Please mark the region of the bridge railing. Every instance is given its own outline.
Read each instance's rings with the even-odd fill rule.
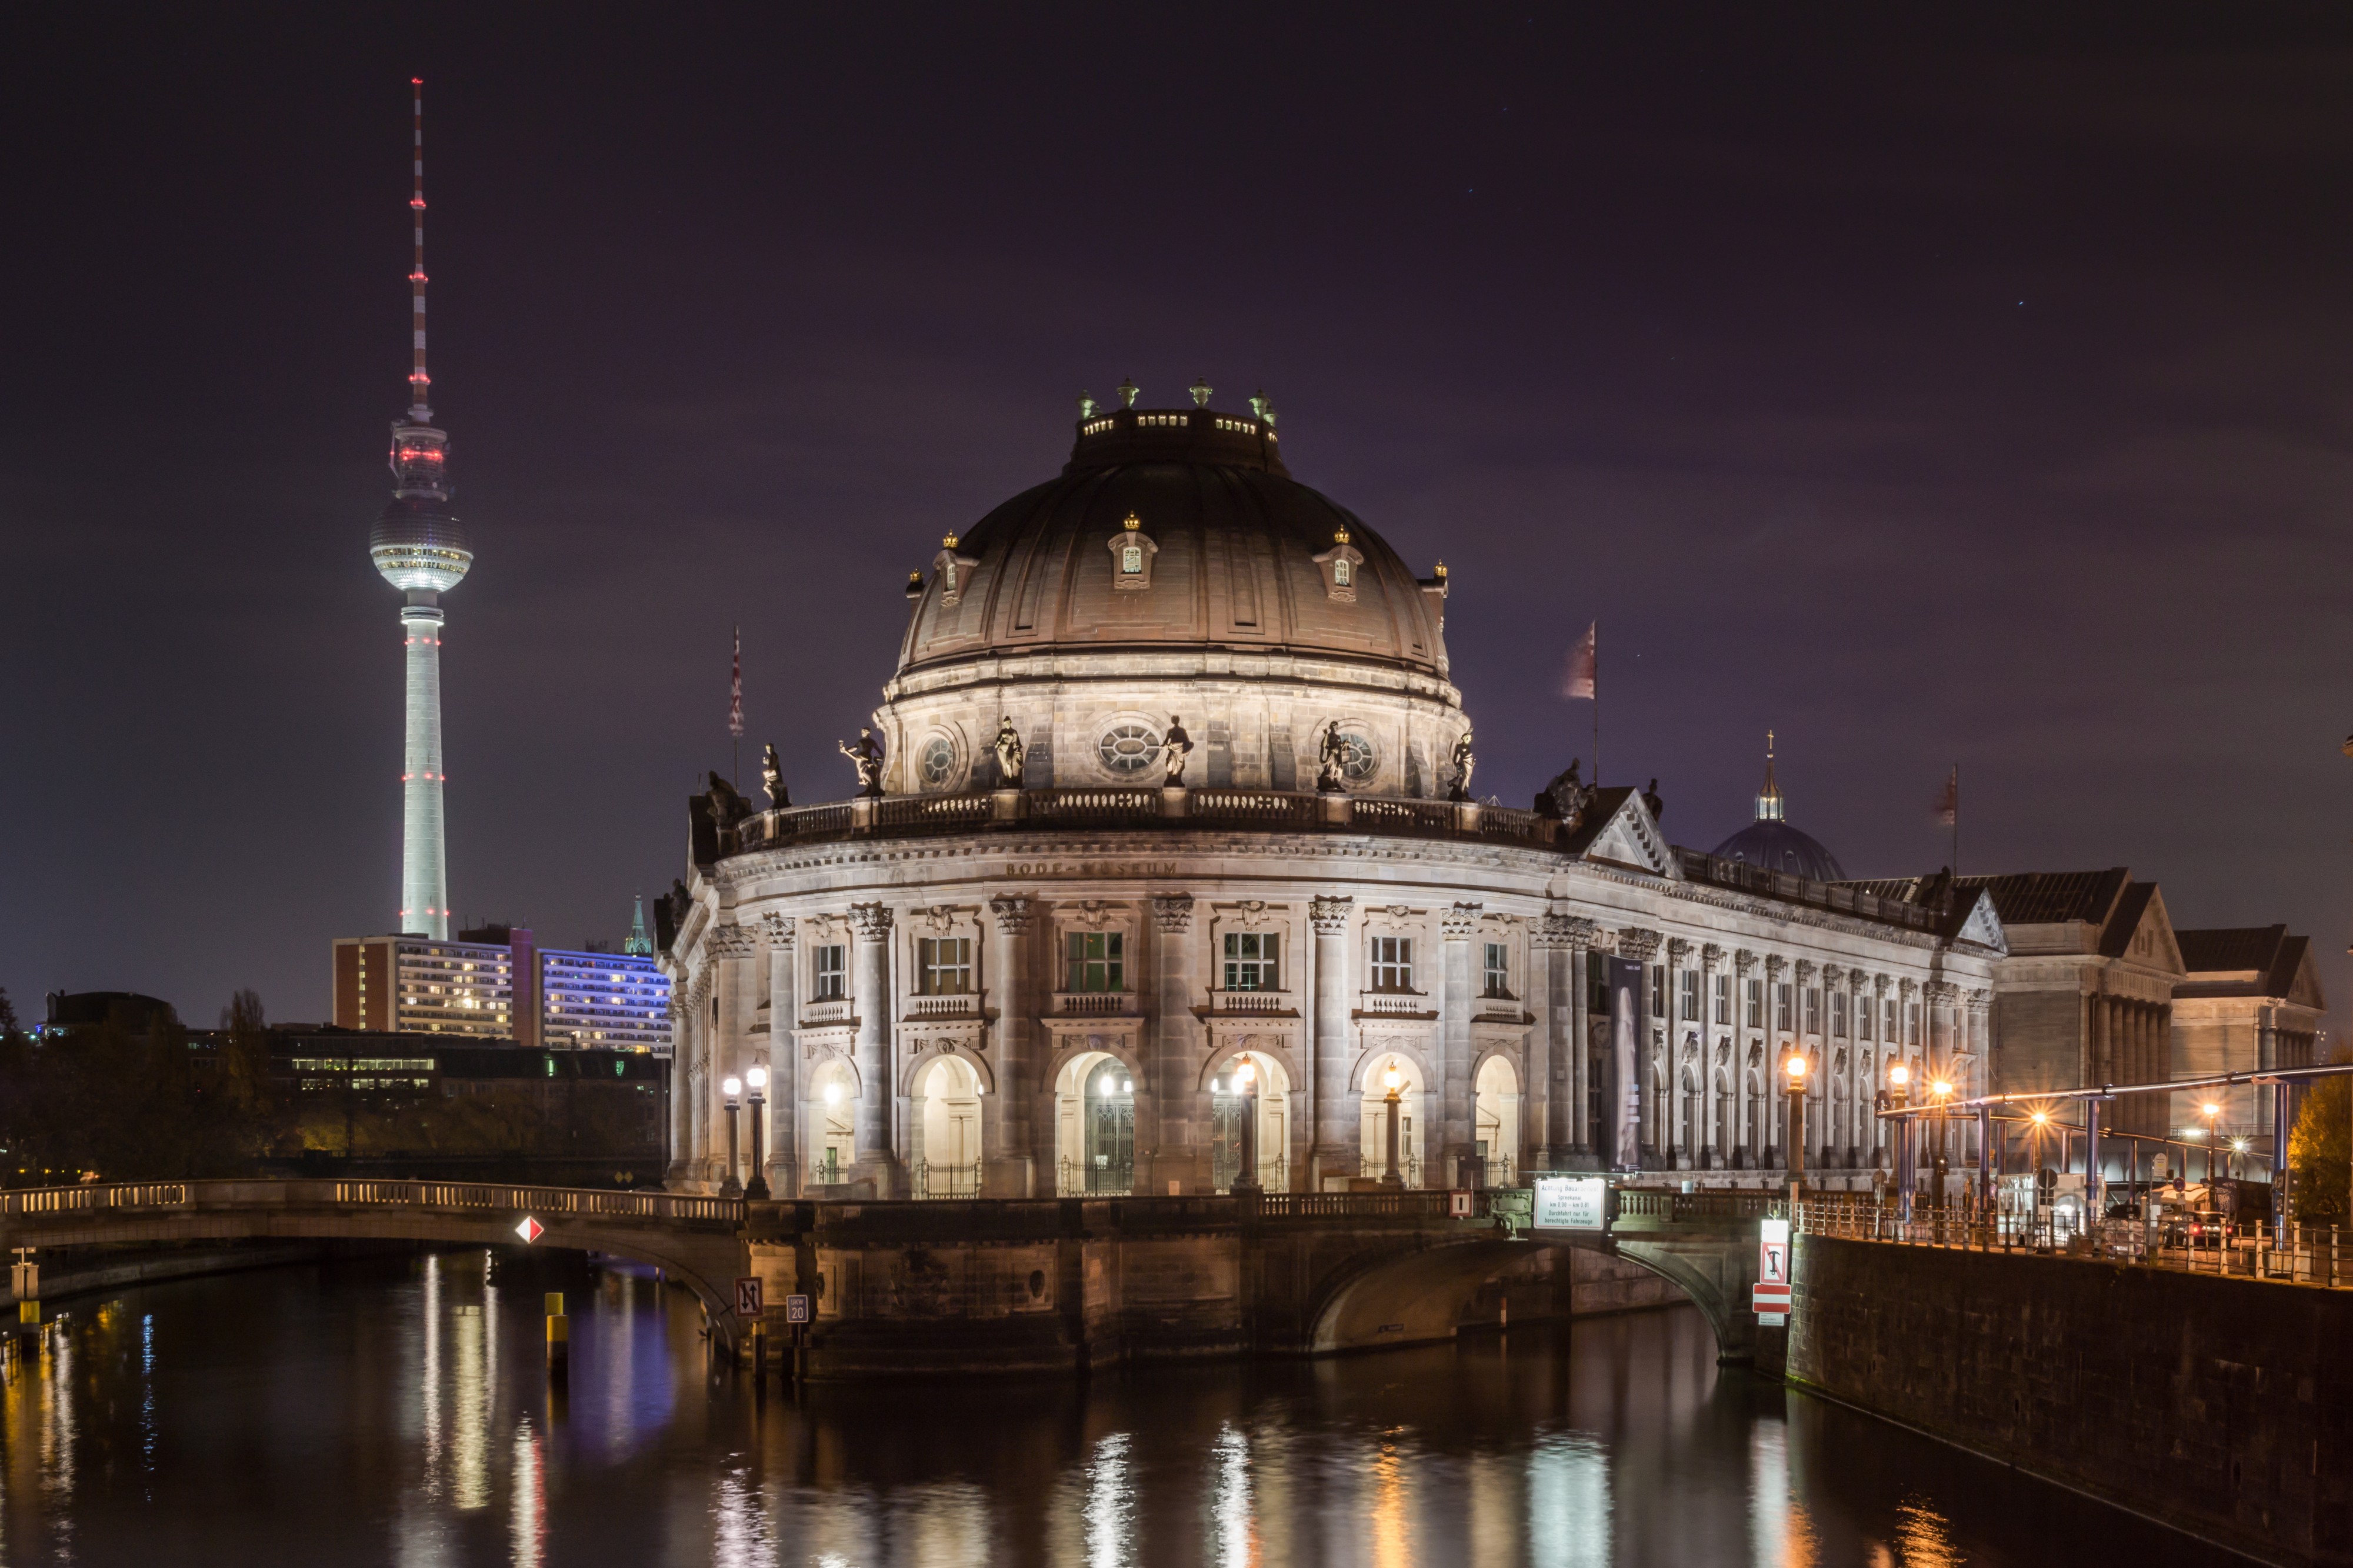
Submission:
[[[446,1213],[527,1213],[542,1217],[741,1224],[746,1209],[741,1199],[650,1192],[436,1181],[300,1179],[80,1184],[72,1187],[0,1191],[0,1216],[37,1216],[159,1209],[322,1206],[420,1209]]]
[[[1767,1191],[1715,1190],[1684,1192],[1659,1189],[1620,1187],[1617,1194],[1619,1218],[1648,1218],[1672,1222],[1686,1222],[1703,1219],[1783,1217],[1787,1212],[1787,1198]]]

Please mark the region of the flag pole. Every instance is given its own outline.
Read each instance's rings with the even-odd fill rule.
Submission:
[[[1593,787],[1599,790],[1601,783],[1599,738],[1598,622],[1593,626],[1592,663],[1593,667],[1593,741],[1594,768]]]

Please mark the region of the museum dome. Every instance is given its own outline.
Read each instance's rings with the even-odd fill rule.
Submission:
[[[960,534],[951,534],[907,592],[914,601],[893,689],[930,686],[962,667],[1041,655],[1067,674],[1073,655],[1140,657],[1168,674],[1216,654],[1288,654],[1326,668],[1326,679],[1352,680],[1345,667],[1384,672],[1375,684],[1419,689],[1452,701],[1442,637],[1443,566],[1421,579],[1357,516],[1288,474],[1271,406],[1255,397],[1251,415],[1209,408],[1207,385],[1196,385],[1193,408],[1094,410],[1087,401],[1062,474],[1006,501]]]
[[[1769,732],[1764,786],[1755,799],[1756,820],[1715,847],[1712,853],[1719,858],[1744,862],[1813,880],[1827,882],[1846,880],[1846,875],[1836,857],[1815,838],[1786,822],[1786,800],[1775,779],[1771,736]]]

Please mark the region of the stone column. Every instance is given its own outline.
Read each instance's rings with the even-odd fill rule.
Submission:
[[[1788,961],[1778,954],[1766,956],[1763,1002],[1767,1047],[1761,1065],[1761,1109],[1765,1122],[1759,1145],[1765,1150],[1764,1163],[1768,1169],[1788,1167],[1788,1098],[1782,1063],[1785,1053],[1783,1033],[1778,1007],[1778,990],[1788,971]],[[1794,994],[1789,1026],[1792,1032],[1802,1020],[1795,1014],[1798,1004]]]
[[[1568,1088],[1564,1126],[1571,1151],[1589,1164],[1596,1135],[1590,1121],[1592,1082],[1592,1027],[1590,1013],[1592,952],[1599,928],[1588,919],[1570,917],[1569,940],[1561,955],[1566,967],[1570,1036],[1566,1047]]]
[[[992,1064],[996,1089],[984,1113],[984,1193],[992,1197],[1029,1197],[1037,1195],[1038,1151],[1035,1147],[1035,1108],[1039,1092],[1027,979],[1025,936],[1031,922],[1031,900],[1026,895],[995,895],[988,900],[994,929],[987,984],[994,1005]]]
[[[1154,896],[1151,906],[1156,932],[1155,966],[1157,991],[1153,1047],[1147,1054],[1156,1138],[1151,1160],[1137,1161],[1141,1192],[1160,1194],[1212,1191],[1206,1132],[1213,1108],[1211,1095],[1196,1086],[1199,1076],[1198,1022],[1194,1014],[1190,925],[1195,901],[1189,892]]]
[[[1753,1127],[1749,1100],[1747,1055],[1750,1038],[1746,1011],[1747,984],[1760,961],[1758,954],[1743,947],[1733,952],[1733,1050],[1730,1063],[1733,1098],[1732,1124],[1733,1163],[1736,1166],[1763,1163],[1766,1142],[1759,1129]],[[1754,1163],[1744,1159],[1754,1142],[1757,1153]]]
[[[1309,1167],[1314,1180],[1360,1173],[1361,1110],[1348,1089],[1349,1022],[1347,1016],[1349,969],[1347,935],[1353,901],[1349,896],[1318,896],[1311,899],[1309,914],[1314,935],[1314,989],[1313,1019],[1314,1129]]]
[[[684,976],[674,977],[670,1004],[672,1045],[668,1082],[669,1163],[664,1179],[665,1188],[674,1192],[687,1191],[693,1179],[693,1071],[694,1036],[689,984]]]
[[[1470,1024],[1472,1004],[1470,945],[1481,905],[1475,902],[1457,902],[1440,915],[1443,960],[1439,1074],[1441,1084],[1440,1155],[1449,1186],[1459,1184],[1459,1161],[1475,1154],[1474,1089],[1472,1068],[1472,1044]]]
[[[2094,992],[2086,998],[2085,1010],[2087,1026],[2085,1085],[2117,1081],[2113,1064],[2113,1048],[2108,1018],[2107,998]]]
[[[1684,1066],[1684,1034],[1689,1026],[1680,1016],[1679,1002],[1681,981],[1694,946],[1690,942],[1680,937],[1669,939],[1665,945],[1666,962],[1662,966],[1662,984],[1665,994],[1665,1039],[1662,1057],[1663,1104],[1660,1107],[1659,1135],[1664,1168],[1684,1168],[1684,1150],[1688,1144],[1695,1156],[1697,1141],[1692,1127],[1684,1125],[1682,1083]]]
[[[1658,1149],[1660,1110],[1656,1102],[1658,1043],[1653,1039],[1655,1020],[1651,1016],[1651,963],[1663,939],[1660,931],[1641,928],[1627,928],[1618,933],[1618,955],[1641,966],[1635,998],[1635,1063],[1639,1163],[1645,1169],[1659,1168]]]
[[[1822,1043],[1817,1065],[1821,1081],[1818,1101],[1823,1130],[1819,1144],[1822,1152],[1822,1164],[1825,1169],[1845,1168],[1848,1163],[1841,1155],[1847,1144],[1848,1128],[1837,1107],[1852,1104],[1852,1050],[1851,1036],[1841,1036],[1837,1027],[1842,1009],[1832,1008],[1833,994],[1843,990],[1843,970],[1837,964],[1826,963],[1821,966],[1822,1003],[1820,1017]],[[1841,1079],[1847,1093],[1841,1099]]]
[[[763,921],[769,958],[768,1108],[766,1175],[772,1194],[779,1199],[797,1196],[801,1180],[800,1135],[803,1121],[799,1071],[800,1054],[797,1047],[796,922],[789,918],[769,912]]]
[[[894,1095],[891,1043],[892,1038],[889,942],[893,924],[892,911],[881,902],[853,904],[849,911],[855,933],[853,968],[858,1028],[853,1056],[860,1079],[860,1100],[855,1120],[855,1169],[859,1177],[875,1181],[877,1196],[897,1196],[900,1191],[898,1153],[892,1139],[892,1110]]]
[[[1792,1049],[1806,1058],[1807,1069],[1802,1086],[1805,1162],[1810,1173],[1823,1169],[1821,1152],[1823,1146],[1820,1088],[1824,1075],[1824,1058],[1818,1039],[1810,1042],[1806,1027],[1809,998],[1812,995],[1818,966],[1812,960],[1799,960],[1794,965]],[[1826,1023],[1818,1008],[1813,1016],[1818,1033]]]
[[[1549,912],[1537,920],[1532,933],[1533,950],[1545,955],[1544,989],[1536,1003],[1541,1009],[1541,1050],[1533,1075],[1542,1079],[1542,1162],[1550,1169],[1565,1168],[1571,1158],[1586,1152],[1583,1119],[1586,1046],[1582,952],[1594,930],[1591,921]]]

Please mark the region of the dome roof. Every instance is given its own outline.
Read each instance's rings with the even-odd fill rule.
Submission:
[[[1718,845],[1713,852],[1718,858],[1744,862],[1818,881],[1844,881],[1847,876],[1834,855],[1816,839],[1782,820],[1757,820]]]
[[[946,539],[916,597],[900,662],[899,676],[1024,655],[1281,653],[1387,668],[1381,684],[1442,688],[1447,664],[1441,638],[1444,573],[1421,580],[1357,517],[1287,474],[1271,419],[1224,413],[1206,406],[1172,410],[1123,408],[1082,420],[1062,475],[1004,502],[965,533]]]

